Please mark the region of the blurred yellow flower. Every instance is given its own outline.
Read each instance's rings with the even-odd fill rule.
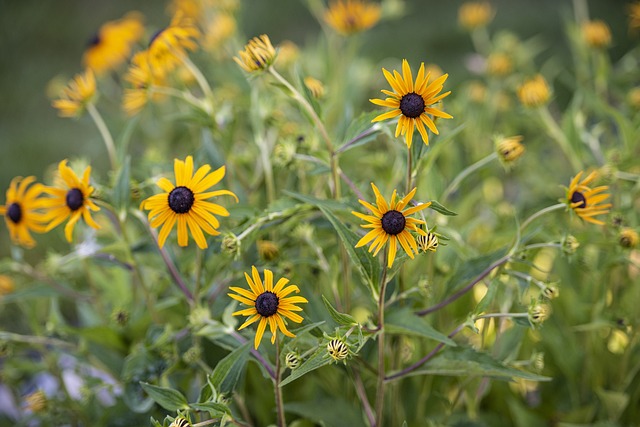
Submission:
[[[132,59],[131,64],[124,77],[124,80],[131,84],[132,87],[124,89],[123,98],[123,108],[126,113],[130,115],[137,114],[146,104],[150,99],[157,100],[164,95],[153,92],[153,88],[165,85],[165,78],[161,75],[157,75],[152,72],[148,58],[149,54],[147,50],[137,53]]]
[[[636,2],[628,5],[629,19],[629,29],[634,30],[640,29],[640,1],[636,1]]]
[[[46,221],[43,216],[38,210],[42,207],[42,198],[38,197],[43,193],[43,187],[40,183],[35,183],[35,176],[30,176],[25,178],[19,177],[13,178],[6,192],[5,206],[0,206],[0,215],[3,215],[12,241],[17,244],[21,245],[28,248],[35,246],[35,242],[30,233],[32,232],[42,233],[46,231]]]
[[[632,107],[636,109],[640,109],[640,87],[633,87],[628,93],[627,98],[629,103]]]
[[[139,41],[142,36],[144,31],[143,18],[141,14],[137,12],[130,12],[121,19],[116,21],[111,21],[102,25],[90,42],[84,53],[83,60],[84,66],[91,69],[98,75],[100,75],[117,68],[129,59],[133,45]]]
[[[279,249],[276,243],[272,241],[268,240],[258,240],[256,243],[258,251],[259,257],[266,261],[272,261],[278,257],[279,253]]]
[[[15,289],[15,283],[13,279],[9,276],[5,275],[0,275],[0,296],[12,293]]]
[[[604,21],[598,20],[585,22],[582,26],[582,35],[587,45],[593,48],[603,48],[608,47],[611,43],[611,33],[608,25]]]
[[[235,18],[231,15],[226,13],[219,13],[213,18],[206,29],[203,43],[203,47],[207,50],[214,51],[220,48],[224,42],[231,38],[236,31],[237,26]]]
[[[472,102],[477,103],[483,103],[486,99],[486,93],[487,89],[485,85],[478,81],[473,81],[469,83],[467,89],[469,98]]]
[[[48,403],[48,399],[43,390],[38,390],[34,392],[27,395],[24,399],[26,406],[28,410],[34,413],[38,413],[42,412],[47,409]]]
[[[183,247],[188,245],[189,230],[199,248],[204,249],[208,247],[203,231],[211,235],[218,235],[219,222],[214,215],[229,216],[228,210],[222,206],[208,201],[209,198],[225,195],[230,195],[238,201],[237,197],[233,192],[226,190],[206,191],[220,182],[225,175],[226,170],[224,165],[210,174],[211,167],[206,164],[202,166],[194,173],[193,157],[188,155],[184,161],[174,159],[175,185],[166,178],[162,178],[155,184],[165,192],[150,197],[143,201],[140,208],[149,211],[148,216],[151,227],[156,228],[163,225],[158,237],[158,246],[162,248],[171,230],[177,222],[178,238],[178,244]]]
[[[81,216],[88,225],[96,229],[101,227],[92,219],[90,211],[97,211],[100,209],[90,198],[93,193],[94,189],[89,183],[91,170],[90,166],[86,167],[82,179],[79,179],[73,170],[67,166],[67,160],[65,159],[59,163],[58,168],[59,175],[62,180],[59,187],[44,187],[44,192],[52,196],[43,200],[42,205],[45,209],[44,219],[49,221],[45,231],[49,231],[54,228],[68,218],[69,220],[65,227],[65,236],[68,242],[72,242],[72,236],[75,225]]]
[[[311,93],[314,98],[323,98],[325,91],[325,89],[322,83],[318,80],[310,76],[304,77],[304,83],[307,88]]]
[[[157,31],[151,38],[148,49],[148,59],[151,71],[157,75],[162,76],[176,68],[176,66],[182,62],[182,57],[186,56],[187,51],[195,51],[198,46],[196,41],[200,36],[200,32],[194,25],[192,20],[184,17],[183,13],[176,13],[173,18],[169,26]]]
[[[395,136],[404,135],[407,147],[411,148],[414,130],[417,128],[425,144],[429,144],[428,134],[425,126],[435,134],[439,133],[436,127],[434,120],[431,116],[449,119],[451,115],[431,106],[437,103],[450,94],[450,91],[440,94],[443,89],[443,85],[449,74],[445,74],[429,83],[430,73],[425,74],[425,66],[422,62],[414,83],[411,69],[406,59],[402,62],[402,75],[394,70],[393,74],[383,68],[383,72],[386,79],[394,91],[382,90],[380,91],[389,97],[384,100],[378,99],[370,99],[370,102],[380,106],[392,108],[392,111],[379,115],[371,121],[375,122],[390,119],[400,116],[396,128]]]
[[[52,102],[53,107],[59,111],[59,115],[63,117],[78,117],[83,113],[87,104],[93,103],[96,93],[96,84],[94,72],[88,68],[83,74],[76,75],[68,84],[65,88],[60,98]]]
[[[243,51],[238,52],[239,57],[235,57],[233,58],[236,63],[248,73],[266,70],[272,65],[276,58],[276,52],[268,36],[264,34],[258,37],[255,37],[248,42]]]
[[[381,9],[379,5],[362,0],[334,0],[325,12],[324,18],[326,23],[336,31],[341,34],[346,36],[367,30],[375,25],[379,21]]]
[[[588,185],[597,178],[598,174],[594,171],[590,173],[587,177],[581,180],[584,171],[580,171],[571,181],[566,193],[566,203],[579,217],[586,221],[603,226],[605,222],[595,219],[594,216],[603,215],[609,212],[612,204],[608,203],[600,204],[611,196],[605,192],[610,188],[607,186],[601,186],[592,188]]]
[[[546,81],[542,75],[538,74],[532,78],[525,81],[518,89],[517,94],[521,102],[525,107],[529,107],[531,108],[543,106],[549,101],[551,95],[549,86],[548,86]]]
[[[490,76],[499,77],[503,77],[508,75],[512,72],[513,68],[513,63],[511,59],[511,56],[504,53],[493,53],[488,57],[487,62],[487,72]]]
[[[493,18],[495,13],[489,2],[469,2],[462,4],[458,11],[458,23],[464,28],[468,30],[472,30],[486,26]]]
[[[295,62],[299,56],[300,52],[298,46],[293,42],[289,40],[285,40],[278,45],[278,64],[284,67],[287,67]]]
[[[622,229],[619,234],[619,243],[622,247],[630,249],[634,248],[638,245],[640,238],[637,231],[635,229],[626,227]]]
[[[501,138],[496,139],[496,150],[501,160],[505,164],[509,164],[514,162],[518,159],[523,155],[525,151],[525,147],[521,142],[523,138],[522,136],[511,136],[513,137]]]

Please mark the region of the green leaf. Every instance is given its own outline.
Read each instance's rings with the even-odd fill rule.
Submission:
[[[432,200],[429,208],[434,210],[439,213],[448,216],[457,216],[457,213],[451,211],[438,202],[434,200]]]
[[[451,346],[456,346],[457,344],[447,336],[434,329],[424,318],[417,316],[409,309],[402,309],[391,312],[386,316],[384,328],[386,333],[393,334],[397,334],[419,336],[435,340]]]
[[[501,283],[496,277],[490,283],[488,287],[485,295],[482,299],[477,305],[473,313],[477,315],[484,312],[492,306],[494,300],[497,293],[497,289],[500,287]]]
[[[285,379],[280,383],[280,388],[303,376],[312,371],[317,369],[330,363],[331,359],[329,358],[325,348],[321,346],[313,355],[297,368]]]
[[[114,205],[122,215],[126,214],[127,209],[129,205],[130,199],[130,156],[127,156],[118,172],[114,189],[113,190],[113,201]]]
[[[128,152],[128,146],[130,142],[132,136],[140,120],[141,115],[138,115],[128,121],[124,129],[121,133],[118,138],[117,144],[117,153],[119,159],[123,158],[124,154]]]
[[[350,326],[357,323],[355,319],[350,315],[338,312],[324,296],[323,294],[322,297],[325,306],[329,312],[334,321],[335,321],[339,324],[343,325]]]
[[[414,371],[408,374],[409,376],[426,375],[463,376],[468,377],[472,376],[487,377],[500,380],[510,380],[513,378],[520,378],[533,381],[551,381],[550,377],[542,376],[510,367],[492,357],[488,354],[477,351],[469,347],[448,347],[428,362],[425,368]]]
[[[445,286],[447,293],[455,292],[485,272],[489,267],[497,262],[506,255],[508,248],[502,248],[492,253],[468,260],[458,267],[452,277],[447,282],[446,286]]]
[[[188,405],[195,410],[203,412],[208,412],[212,418],[220,418],[226,414],[230,415],[231,413],[228,407],[222,404],[213,402],[207,402],[203,403],[192,403]]]
[[[217,364],[211,376],[211,382],[215,389],[222,393],[231,393],[235,388],[247,362],[250,349],[250,342],[248,341],[230,353]]]
[[[105,326],[93,326],[95,327],[81,328],[69,328],[71,332],[74,331],[77,336],[83,337],[89,341],[103,346],[121,351],[127,351],[127,346],[120,335],[117,332],[110,328]]]
[[[361,409],[356,405],[350,404],[348,400],[337,398],[317,398],[312,400],[302,402],[289,402],[284,405],[286,412],[296,414],[314,422],[317,425],[331,427],[338,426],[361,427],[365,427]]]
[[[162,387],[143,382],[140,382],[141,386],[154,401],[165,409],[171,411],[176,411],[180,409],[189,409],[189,406],[185,397],[179,391],[169,388]]]
[[[338,153],[347,151],[351,149],[365,144],[375,139],[382,128],[379,124],[372,124],[371,120],[381,113],[377,111],[370,112],[364,113],[351,122],[345,133],[343,140],[343,144],[337,151]]]

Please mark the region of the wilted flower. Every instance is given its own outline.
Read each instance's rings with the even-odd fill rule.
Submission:
[[[624,248],[632,249],[637,246],[639,241],[639,237],[638,233],[635,229],[629,228],[625,228],[620,231],[619,236],[619,244]]]
[[[545,105],[549,100],[551,95],[549,86],[548,86],[546,81],[542,75],[539,74],[534,77],[525,81],[519,88],[517,94],[522,104],[526,107],[534,108]]]
[[[511,136],[513,137],[497,138],[496,141],[496,151],[498,154],[501,161],[505,164],[510,164],[514,162],[520,158],[525,152],[525,147],[521,142],[523,138],[522,136]]]
[[[458,9],[458,23],[464,28],[468,30],[472,30],[486,26],[494,17],[494,11],[489,2],[466,2]]]
[[[587,45],[593,48],[603,48],[608,47],[611,43],[611,33],[608,25],[604,21],[598,20],[585,22],[582,26],[582,35]]]
[[[259,240],[256,242],[258,251],[260,258],[266,261],[272,261],[279,256],[279,249],[277,245],[273,241],[267,240]]]

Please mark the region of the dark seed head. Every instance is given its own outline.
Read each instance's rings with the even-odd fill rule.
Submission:
[[[571,199],[571,203],[581,203],[575,207],[579,208],[586,208],[587,206],[586,199],[584,195],[580,192],[576,191],[572,194]]]
[[[416,118],[420,116],[424,111],[426,106],[423,97],[413,92],[404,95],[401,99],[400,104],[400,109],[403,115],[410,118]]]
[[[81,190],[77,188],[75,188],[68,191],[66,195],[66,203],[69,208],[73,211],[77,210],[83,206],[84,196]]]
[[[7,215],[8,217],[13,223],[18,224],[20,221],[22,217],[22,211],[21,206],[17,203],[13,203],[8,207],[7,211]]]
[[[405,217],[401,212],[394,210],[390,210],[384,214],[381,220],[382,229],[388,234],[393,235],[397,235],[405,229],[406,221]]]
[[[264,317],[269,317],[275,314],[277,311],[279,303],[279,299],[273,292],[266,291],[258,296],[256,300],[255,307],[258,313],[259,314]]]
[[[181,214],[189,212],[192,207],[194,203],[194,194],[188,187],[180,186],[175,188],[169,193],[168,200],[169,207],[176,213]]]

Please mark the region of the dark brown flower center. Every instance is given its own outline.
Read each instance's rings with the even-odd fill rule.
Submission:
[[[401,212],[394,210],[390,210],[384,214],[381,220],[382,229],[389,235],[397,235],[405,229],[406,221],[405,216]]]
[[[161,29],[156,31],[151,37],[149,41],[149,47],[151,46],[156,39],[166,28],[161,28]]]
[[[82,207],[84,200],[84,196],[81,190],[77,188],[73,188],[67,192],[66,197],[66,203],[70,210],[75,211]]]
[[[259,314],[264,317],[269,317],[273,315],[277,312],[279,303],[279,298],[272,292],[266,291],[258,296],[255,303],[255,307],[258,313]]]
[[[580,192],[575,190],[571,197],[571,203],[581,203],[575,207],[577,208],[586,208],[587,206],[586,199],[584,195]]]
[[[173,189],[169,194],[168,198],[168,202],[169,206],[175,213],[182,214],[189,212],[192,207],[194,203],[194,194],[188,187],[180,186]]]
[[[10,220],[14,223],[17,224],[21,221],[22,215],[22,209],[19,203],[13,203],[8,207],[7,211],[7,215]]]
[[[404,95],[401,99],[400,104],[400,109],[403,115],[410,118],[416,118],[420,116],[424,111],[426,106],[423,97],[413,92]]]
[[[96,33],[90,38],[87,44],[87,47],[91,47],[99,45],[101,41],[101,39],[98,33]]]

